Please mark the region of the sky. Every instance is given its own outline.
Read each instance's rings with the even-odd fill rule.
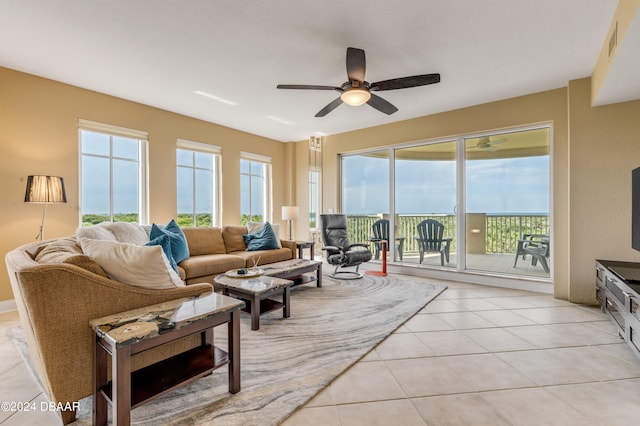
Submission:
[[[466,161],[466,211],[470,213],[482,212],[489,214],[522,213],[549,213],[549,156]],[[455,161],[437,161],[397,160],[395,181],[396,185],[396,214],[453,214],[456,206],[456,176]],[[387,159],[376,158],[358,155],[343,157],[343,188],[344,214],[370,214],[389,213],[389,168]]]

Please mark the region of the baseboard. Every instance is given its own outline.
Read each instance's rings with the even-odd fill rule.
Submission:
[[[13,311],[17,310],[17,306],[14,299],[9,299],[11,300],[0,301],[0,313]]]

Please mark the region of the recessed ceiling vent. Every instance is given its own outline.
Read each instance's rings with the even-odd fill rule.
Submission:
[[[617,44],[618,22],[616,21],[609,43],[608,57],[611,58],[611,57],[617,46]]]

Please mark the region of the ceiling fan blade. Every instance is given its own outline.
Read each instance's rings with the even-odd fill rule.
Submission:
[[[323,117],[325,116],[343,103],[343,102],[340,96],[333,101],[327,105],[316,114],[315,117]]]
[[[292,89],[315,90],[336,90],[341,91],[342,89],[338,87],[331,86],[313,85],[294,85],[280,84],[276,86],[279,89]]]
[[[432,84],[440,82],[440,74],[436,73],[434,74],[427,74],[393,79],[376,82],[371,84],[371,90],[382,91],[387,90],[391,90],[415,87]]]
[[[366,66],[365,52],[361,49],[350,47],[347,48],[346,63],[347,73],[349,81],[356,80],[360,82],[364,82]]]
[[[376,109],[388,115],[395,113],[398,109],[393,105],[387,101],[380,97],[372,93],[371,92],[371,97],[367,103],[367,104]]]

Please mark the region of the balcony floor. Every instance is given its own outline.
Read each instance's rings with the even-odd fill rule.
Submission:
[[[520,257],[515,268],[514,267],[515,254],[467,254],[467,270],[501,274],[506,274],[539,278],[549,278],[550,274],[545,272],[539,262],[536,266],[531,266],[531,257],[529,254],[524,260]],[[422,264],[426,266],[440,266],[440,254],[426,254]],[[396,262],[399,264],[419,264],[419,253],[404,253],[402,262]],[[457,258],[456,253],[450,253],[450,263],[444,265],[455,269],[457,265]],[[391,258],[388,255],[388,262]]]

